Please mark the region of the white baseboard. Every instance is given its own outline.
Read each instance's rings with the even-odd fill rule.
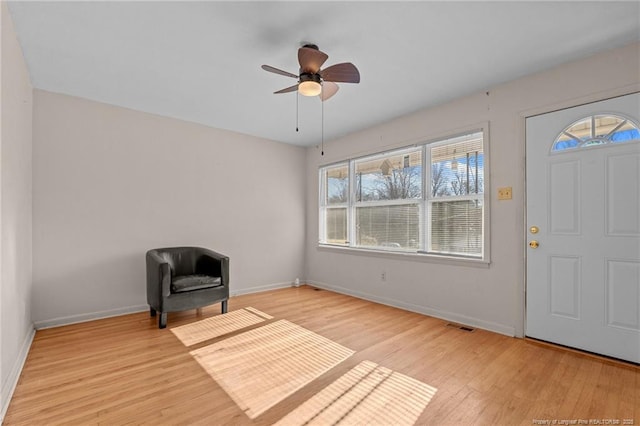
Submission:
[[[438,318],[445,320],[475,327],[505,335],[511,337],[515,337],[515,327],[505,326],[505,325],[459,314],[407,303],[393,299],[390,299],[356,291],[342,287],[315,281],[307,280],[306,282],[311,285],[320,288],[386,305]]]
[[[56,318],[48,320],[38,321],[34,323],[35,329],[38,330],[72,324],[79,323],[122,315],[141,312],[149,310],[149,306],[145,304],[146,305],[137,305],[109,310],[87,313]]]
[[[279,282],[281,283],[276,283],[259,286],[251,287],[243,289],[238,290],[230,289],[230,297],[254,293],[258,293],[271,290],[292,287],[294,283],[290,282]]]
[[[150,306],[146,305],[137,305],[103,311],[75,315],[34,322],[35,329],[38,330],[79,323],[122,315],[148,311]],[[276,289],[291,287],[293,282],[280,282],[261,286],[257,286],[238,290],[233,290],[229,293],[231,297],[245,294],[256,293]]]
[[[10,373],[6,381],[3,385],[1,390],[2,406],[0,413],[0,425],[3,421],[19,379],[35,335],[35,328],[31,327],[26,336],[20,349],[20,351],[14,363]]]

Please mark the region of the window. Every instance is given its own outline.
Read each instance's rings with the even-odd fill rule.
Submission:
[[[320,243],[383,251],[395,251],[465,257],[483,258],[485,250],[484,144],[485,140],[483,130],[469,134],[414,147],[359,158],[320,168]]]
[[[589,147],[614,143],[621,143],[635,141],[640,141],[640,131],[638,126],[633,120],[617,115],[594,115],[579,120],[569,126],[558,135],[552,147],[553,152],[563,151],[578,148]]]
[[[430,147],[431,171],[429,202],[430,220],[429,251],[440,253],[477,256],[482,256],[483,242],[484,172],[483,133],[475,133],[443,142]]]
[[[419,249],[420,219],[422,192],[422,149],[408,151],[398,151],[388,154],[355,160],[356,187],[355,202],[355,246],[362,247],[393,249]]]
[[[321,210],[321,239],[324,243],[331,244],[338,244],[343,245],[348,244],[348,217],[349,181],[348,164],[341,164],[321,169],[321,198],[320,202]]]

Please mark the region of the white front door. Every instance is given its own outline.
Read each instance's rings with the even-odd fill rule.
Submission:
[[[528,118],[526,125],[527,252],[526,311],[526,336],[640,363],[640,134],[637,129],[640,118],[640,93],[616,98]]]

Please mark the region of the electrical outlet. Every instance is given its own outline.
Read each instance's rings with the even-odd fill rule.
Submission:
[[[498,200],[511,200],[512,198],[512,187],[500,187],[502,188],[498,188]]]
[[[380,277],[382,282],[386,282],[387,277],[386,272],[382,271],[384,272],[381,272],[381,276]]]

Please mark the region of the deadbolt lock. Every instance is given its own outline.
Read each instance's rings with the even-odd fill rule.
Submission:
[[[531,234],[537,234],[539,232],[539,228],[536,226],[531,226],[529,230]]]
[[[539,247],[539,245],[538,241],[534,240],[533,240],[529,242],[529,246],[533,249],[535,249]]]

